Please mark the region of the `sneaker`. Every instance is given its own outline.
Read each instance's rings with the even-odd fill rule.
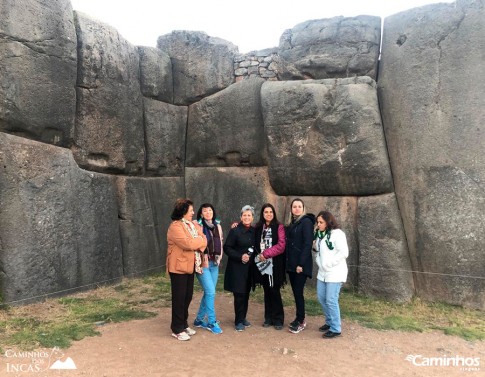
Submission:
[[[181,341],[187,341],[191,339],[189,335],[184,331],[181,332],[177,334],[174,333],[170,334],[178,340]]]
[[[192,336],[196,334],[196,331],[194,330],[189,327],[188,326],[185,330],[186,333],[190,336]]]
[[[295,334],[300,332],[305,329],[306,325],[306,323],[304,320],[301,324],[299,321],[297,326],[290,326],[289,330],[291,333],[295,333]]]
[[[274,327],[276,330],[282,330],[283,328],[283,324],[277,323],[279,324],[275,324]]]
[[[341,333],[334,332],[330,331],[327,331],[326,333],[321,336],[324,338],[332,338],[337,337],[341,335]]]
[[[251,323],[245,319],[242,321],[242,324],[246,327],[250,327],[251,325]]]
[[[245,329],[245,327],[243,323],[237,323],[239,324],[235,325],[235,330],[239,332],[244,331]]]
[[[326,324],[322,325],[324,326],[319,327],[319,331],[321,332],[325,332],[329,330],[330,328],[330,326]]]
[[[202,320],[200,320],[200,321],[196,319],[195,321],[194,319],[194,326],[197,327],[202,328],[206,328],[208,327],[208,323]]]
[[[265,320],[262,326],[266,328],[269,327],[271,327],[273,325],[271,320]]]
[[[215,334],[221,334],[223,332],[218,323],[216,322],[213,324],[208,324],[207,329],[208,330]]]
[[[289,326],[290,327],[297,327],[299,323],[300,322],[296,319],[290,323]]]

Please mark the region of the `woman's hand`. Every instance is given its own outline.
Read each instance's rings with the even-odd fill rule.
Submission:
[[[231,225],[231,229],[233,229],[237,227],[239,223],[237,222],[233,222]]]
[[[266,260],[266,259],[263,254],[264,253],[260,253],[259,256],[259,261],[261,262],[265,262]]]
[[[296,273],[301,273],[303,270],[304,269],[300,266],[297,266],[296,269]]]
[[[249,260],[249,255],[246,253],[243,254],[241,259],[244,264],[248,262]]]

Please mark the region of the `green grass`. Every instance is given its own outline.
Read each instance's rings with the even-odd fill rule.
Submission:
[[[4,305],[0,309],[0,350],[2,354],[4,348],[14,346],[26,350],[42,347],[57,347],[66,348],[74,341],[99,334],[99,326],[106,323],[148,318],[155,316],[161,307],[170,306],[171,291],[169,279],[162,274],[135,279],[125,279],[119,284],[57,299],[49,299],[42,303],[26,305],[21,307],[9,307]],[[483,312],[442,303],[429,303],[416,298],[408,303],[397,303],[362,296],[350,291],[343,290],[340,296],[341,317],[346,321],[358,323],[364,326],[382,331],[393,330],[411,332],[425,332],[437,330],[451,336],[456,336],[472,341],[485,340],[485,317]],[[322,316],[322,310],[316,296],[316,289],[307,285],[305,291],[307,316]],[[289,308],[295,305],[290,285],[282,289],[283,304]],[[251,300],[263,303],[263,289],[256,289],[251,295]],[[223,274],[219,277],[217,291],[223,291]],[[200,284],[196,281],[194,286],[196,291],[201,291]]]
[[[397,303],[375,298],[365,297],[348,290],[342,290],[340,297],[340,303],[341,315],[344,320],[349,320],[360,324],[366,327],[383,331],[392,330],[407,332],[425,332],[435,330],[439,330],[448,335],[453,335],[472,341],[485,339],[485,314],[480,311],[442,303],[429,303],[416,298],[408,303]],[[317,299],[315,287],[306,286],[305,291],[305,310],[308,316],[323,316],[321,306]],[[294,301],[291,288],[288,284],[281,290],[284,306],[294,306]],[[261,288],[251,294],[251,299],[263,304],[263,293]]]

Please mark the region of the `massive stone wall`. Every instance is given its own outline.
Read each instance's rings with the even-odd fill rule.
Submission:
[[[485,137],[484,133],[485,115],[485,87],[482,80],[485,42],[485,16],[484,1],[461,0],[453,4],[440,4],[415,9],[389,17],[384,24],[382,55],[379,77],[379,95],[396,191],[414,269],[436,274],[416,274],[417,289],[420,295],[429,299],[437,299],[458,304],[471,304],[483,308],[485,304],[485,246]],[[466,276],[482,277],[473,279]]]
[[[158,48],[132,46],[114,28],[72,10],[68,0],[25,0],[22,7],[10,0],[0,0],[2,15],[0,25],[0,273],[4,301],[26,302],[50,294],[61,294],[80,287],[165,269],[166,235],[173,203],[177,197],[189,196],[198,204],[214,202],[226,234],[231,222],[238,219],[241,205],[252,204],[258,213],[264,201],[274,203],[280,221],[287,221],[291,199],[302,197],[309,213],[329,208],[340,221],[349,241],[349,284],[365,294],[406,302],[414,295],[485,309],[483,280],[466,276],[483,276],[485,241],[479,227],[484,223],[483,166],[483,88],[477,84],[483,41],[483,1],[460,1],[455,5],[435,5],[405,12],[387,19],[377,84],[380,18],[368,16],[308,21],[284,32],[278,47],[241,55],[232,43],[199,32],[179,31],[158,38]]]

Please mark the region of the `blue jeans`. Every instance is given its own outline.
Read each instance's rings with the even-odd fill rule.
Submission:
[[[203,321],[207,315],[208,324],[212,324],[216,322],[215,304],[216,287],[218,278],[219,267],[214,261],[209,261],[209,268],[203,268],[203,274],[195,274],[200,284],[204,291],[203,297],[202,297],[199,310],[197,314],[196,321]]]
[[[330,328],[329,330],[336,333],[341,333],[341,322],[339,304],[339,295],[342,283],[323,282],[323,281],[317,279],[317,295],[325,316],[325,322]]]

